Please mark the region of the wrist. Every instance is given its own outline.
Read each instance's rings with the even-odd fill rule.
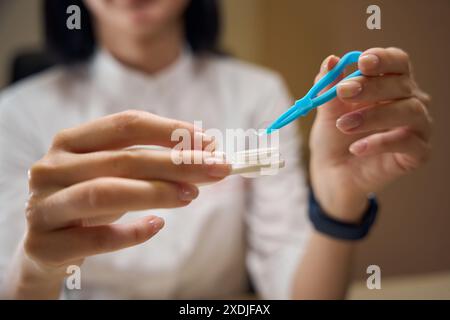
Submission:
[[[327,179],[326,181],[318,179],[318,177],[314,175],[312,170],[311,175],[311,188],[314,194],[315,199],[319,203],[321,208],[333,219],[347,223],[358,223],[361,219],[367,207],[367,195],[361,192],[349,189],[342,185],[338,186],[335,185]]]
[[[375,197],[371,196],[367,201],[368,205],[361,219],[357,222],[348,222],[336,219],[330,216],[320,205],[317,201],[312,190],[310,190],[308,216],[314,227],[317,231],[333,238],[345,240],[359,240],[365,238],[369,232],[376,218],[378,210],[378,204]]]
[[[326,212],[329,217],[341,222],[350,223],[354,223],[356,224],[360,222],[367,208],[368,204],[368,199],[366,195],[348,195],[336,193],[328,193],[318,192],[313,188],[314,193],[317,201],[320,205],[322,209]]]
[[[56,299],[59,297],[61,285],[65,275],[59,271],[43,269],[34,261],[28,257],[23,248],[23,246],[20,246],[17,251],[10,266],[6,279],[5,287],[7,296],[14,299]]]
[[[62,268],[51,268],[43,266],[28,257],[25,253],[22,263],[22,274],[23,278],[27,280],[31,283],[39,283],[43,282],[51,284],[54,283],[60,283],[65,278],[66,274]]]

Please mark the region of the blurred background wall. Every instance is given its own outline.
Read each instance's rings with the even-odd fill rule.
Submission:
[[[450,196],[449,192],[450,172],[450,70],[449,66],[450,48],[450,0],[398,0],[394,1],[356,0],[223,0],[224,24],[223,45],[229,52],[238,57],[276,70],[283,75],[295,97],[302,96],[310,86],[322,60],[330,54],[340,55],[351,50],[363,50],[370,47],[398,46],[410,53],[418,83],[433,96],[432,113],[434,120],[433,154],[431,161],[416,173],[397,182],[380,194],[381,210],[377,226],[367,241],[359,245],[354,271],[354,279],[364,279],[367,265],[374,264],[380,265],[383,276],[422,274],[450,270]],[[40,0],[0,0],[0,88],[7,83],[11,59],[15,53],[24,48],[40,48],[42,41],[42,29],[40,23]],[[366,7],[374,3],[381,7],[382,30],[368,30],[366,26]],[[313,114],[300,121],[305,142],[313,118]]]
[[[450,0],[426,1],[422,0],[366,1],[342,0],[338,1],[322,0],[307,1],[291,0],[254,0],[250,1],[224,0],[227,27],[223,43],[236,55],[277,70],[285,77],[293,95],[299,98],[309,89],[323,59],[330,54],[341,55],[350,50],[362,50],[372,47],[396,46],[405,49],[411,56],[417,81],[433,97],[432,114],[434,121],[433,153],[431,161],[416,173],[393,184],[380,195],[382,208],[377,227],[367,241],[360,245],[356,259],[355,278],[365,277],[366,267],[371,264],[380,265],[383,275],[423,273],[450,269],[450,199],[449,195],[450,167],[450,132],[448,124],[450,120]],[[366,8],[373,3],[381,7],[382,30],[367,30],[366,25]],[[306,138],[313,117],[301,121],[303,134]]]
[[[10,78],[11,60],[19,51],[42,47],[42,43],[41,8],[41,0],[0,0],[0,88],[6,85]]]

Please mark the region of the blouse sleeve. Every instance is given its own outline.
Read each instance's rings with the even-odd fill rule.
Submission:
[[[247,256],[247,264],[253,284],[261,297],[268,299],[290,299],[294,272],[298,265],[306,244],[310,230],[310,226],[307,217],[307,188],[304,173],[301,166],[300,139],[295,122],[279,131],[280,137],[280,152],[286,163],[284,168],[280,169],[277,175],[261,177],[251,180],[250,210],[246,220],[247,224],[249,250]],[[292,104],[282,79],[276,78],[263,96],[251,121],[256,125],[273,121]]]
[[[38,151],[39,145],[36,140],[39,133],[35,125],[33,125],[33,116],[25,111],[20,104],[20,99],[15,96],[9,94],[8,90],[0,95],[0,293],[3,288],[3,278],[19,243],[24,235],[25,227],[25,207],[28,196],[28,182],[27,173],[32,163],[41,156]]]

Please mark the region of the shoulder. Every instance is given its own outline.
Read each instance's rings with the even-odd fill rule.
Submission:
[[[46,105],[50,102],[66,96],[77,89],[76,84],[83,83],[87,76],[87,69],[84,64],[70,67],[54,67],[48,70],[27,78],[8,87],[0,92],[0,113],[10,112],[11,107],[15,111],[32,111],[22,109],[35,109]]]

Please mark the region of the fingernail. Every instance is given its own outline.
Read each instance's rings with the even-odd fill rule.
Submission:
[[[159,231],[164,225],[164,221],[163,219],[158,217],[155,217],[148,222],[148,223],[153,230],[155,232]]]
[[[212,139],[208,140],[204,140],[203,149],[205,151],[209,152],[213,152],[215,151],[217,147],[215,138],[213,137],[208,137]]]
[[[208,166],[208,173],[210,176],[218,178],[222,178],[230,174],[231,169],[229,164],[225,163],[223,159],[215,157],[212,157],[210,158],[205,159],[205,164],[209,165]]]
[[[367,142],[366,140],[359,140],[351,145],[349,149],[352,154],[358,155],[364,152],[367,148],[368,143]]]
[[[328,62],[331,56],[327,57],[322,63],[321,68],[320,68],[322,72],[327,71],[327,68]]]
[[[363,88],[361,83],[357,81],[349,80],[342,82],[338,84],[338,88],[337,86],[339,96],[345,98],[349,98],[357,96],[358,94],[362,92]]]
[[[340,129],[346,131],[357,128],[358,127],[362,124],[363,120],[363,119],[362,115],[358,112],[356,113],[348,114],[343,116],[336,121],[336,126]]]
[[[359,60],[363,66],[372,69],[376,68],[379,63],[379,57],[373,54],[367,54],[362,56],[361,56]]]
[[[207,135],[204,133],[199,131],[195,131],[197,132],[194,132],[194,150],[201,150],[205,147],[209,145],[210,143],[214,141],[214,137]]]
[[[332,57],[334,57],[334,55],[331,55],[327,57],[323,62],[321,66],[321,70],[322,72],[326,72],[329,71],[328,64],[329,66],[329,62]]]
[[[189,185],[180,185],[179,190],[178,196],[180,200],[185,201],[190,201],[198,197],[198,190],[196,187]]]
[[[194,134],[196,138],[202,141],[203,142],[210,142],[214,140],[214,137],[208,135],[202,132],[198,131],[197,130]]]

